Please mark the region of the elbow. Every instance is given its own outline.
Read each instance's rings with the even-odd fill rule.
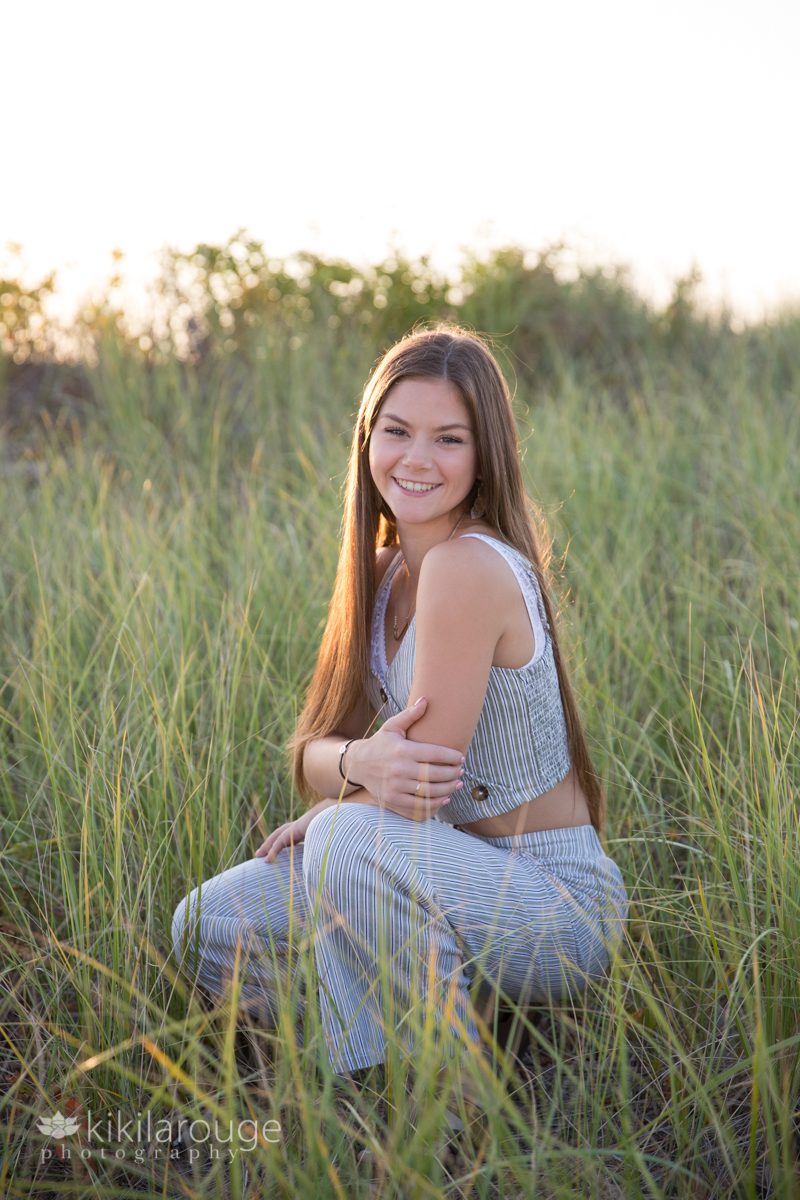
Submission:
[[[304,748],[301,760],[301,779],[308,796],[313,802],[323,798],[324,794],[324,786],[315,769],[313,752],[309,752],[314,743],[309,741]]]
[[[307,743],[303,750],[301,760],[301,773],[302,779],[306,786],[311,790],[315,790],[313,779],[313,767],[309,761],[309,748],[312,743]]]

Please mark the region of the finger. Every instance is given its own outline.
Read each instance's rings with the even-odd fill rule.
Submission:
[[[465,762],[465,757],[460,750],[438,745],[419,742],[408,741],[407,746],[417,761],[433,764],[456,765]]]
[[[292,844],[291,835],[287,832],[275,841],[266,857],[267,862],[272,862],[284,848]]]
[[[274,843],[275,839],[281,835],[287,826],[284,824],[270,834],[265,840],[256,852],[256,857],[264,857]]]
[[[437,766],[424,762],[410,764],[407,769],[410,778],[415,782],[419,781],[433,784],[446,783],[450,784],[462,777],[462,769],[460,765]]]
[[[427,698],[421,697],[413,704],[408,706],[400,712],[389,718],[384,724],[384,728],[388,726],[392,730],[404,730],[409,727],[422,716],[426,709],[427,703]]]
[[[455,780],[451,779],[437,782],[429,782],[425,780],[411,780],[406,783],[403,790],[408,794],[417,798],[438,799],[457,791],[463,787],[463,780],[459,779]]]
[[[255,857],[262,857],[267,851],[275,834],[273,833],[268,836],[262,843],[255,852]]]
[[[403,801],[412,806],[428,807],[437,810],[452,798],[453,789],[433,795],[429,795],[424,790],[418,791],[412,791],[403,797]]]
[[[268,857],[268,861],[273,861],[282,850],[300,843],[304,840],[306,830],[299,826],[297,822],[287,824],[282,830],[280,838],[276,842],[273,847],[271,853]]]

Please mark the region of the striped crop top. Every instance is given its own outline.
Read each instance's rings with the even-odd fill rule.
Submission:
[[[523,594],[535,639],[534,658],[519,668],[491,666],[483,708],[466,755],[463,787],[438,811],[437,818],[449,824],[468,823],[490,816],[501,815],[550,790],[567,775],[571,765],[565,720],[549,628],[536,576],[530,563],[517,549],[483,533],[467,533],[462,537],[477,537],[499,552],[514,572]],[[384,721],[407,706],[415,664],[415,616],[412,620],[390,665],[387,661],[384,634],[385,615],[392,579],[403,558],[399,552],[385,574],[376,598],[372,620],[370,702]]]

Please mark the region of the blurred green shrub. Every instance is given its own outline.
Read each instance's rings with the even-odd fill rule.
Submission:
[[[55,273],[51,273],[36,284],[26,286],[17,279],[0,277],[0,351],[4,357],[18,363],[25,361],[34,355],[44,356],[54,354],[54,345],[47,313],[48,302],[55,290]]]
[[[396,252],[376,266],[361,268],[338,258],[327,260],[312,253],[299,253],[287,259],[270,258],[262,245],[240,231],[221,247],[202,243],[189,253],[167,250],[162,257],[162,271],[153,296],[154,321],[145,339],[155,350],[196,360],[234,353],[250,358],[264,357],[263,333],[302,339],[315,329],[360,330],[379,343],[395,339],[418,321],[453,315],[446,301],[448,284],[423,257],[415,262]]]
[[[800,315],[788,309],[771,320],[746,326],[725,309],[710,314],[698,299],[701,277],[696,269],[675,281],[670,301],[660,309],[637,293],[626,268],[580,265],[566,244],[556,243],[535,254],[516,245],[497,249],[484,258],[466,254],[457,273],[446,278],[425,256],[416,259],[392,249],[380,263],[363,265],[304,252],[285,258],[271,257],[263,245],[241,229],[221,245],[202,243],[189,252],[167,249],[149,299],[149,317],[135,322],[121,304],[121,250],[114,253],[116,268],[103,293],[84,306],[69,330],[56,327],[46,314],[56,283],[52,274],[32,288],[10,279],[0,283],[0,395],[28,363],[64,359],[63,346],[70,345],[72,358],[90,366],[101,361],[135,360],[151,369],[167,364],[197,371],[209,381],[221,370],[243,381],[256,373],[285,404],[292,400],[305,373],[297,368],[298,352],[314,358],[317,378],[326,381],[317,398],[331,391],[353,400],[371,362],[394,340],[418,324],[453,319],[490,337],[513,378],[528,392],[552,394],[570,382],[588,386],[598,399],[640,406],[661,386],[708,384],[722,396],[731,378],[792,393],[800,377]],[[9,404],[0,405],[1,426]]]

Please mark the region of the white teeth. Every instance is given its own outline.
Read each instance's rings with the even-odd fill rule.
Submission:
[[[431,490],[439,485],[431,484],[422,484],[396,479],[396,482],[405,490],[417,492],[423,492]]]

